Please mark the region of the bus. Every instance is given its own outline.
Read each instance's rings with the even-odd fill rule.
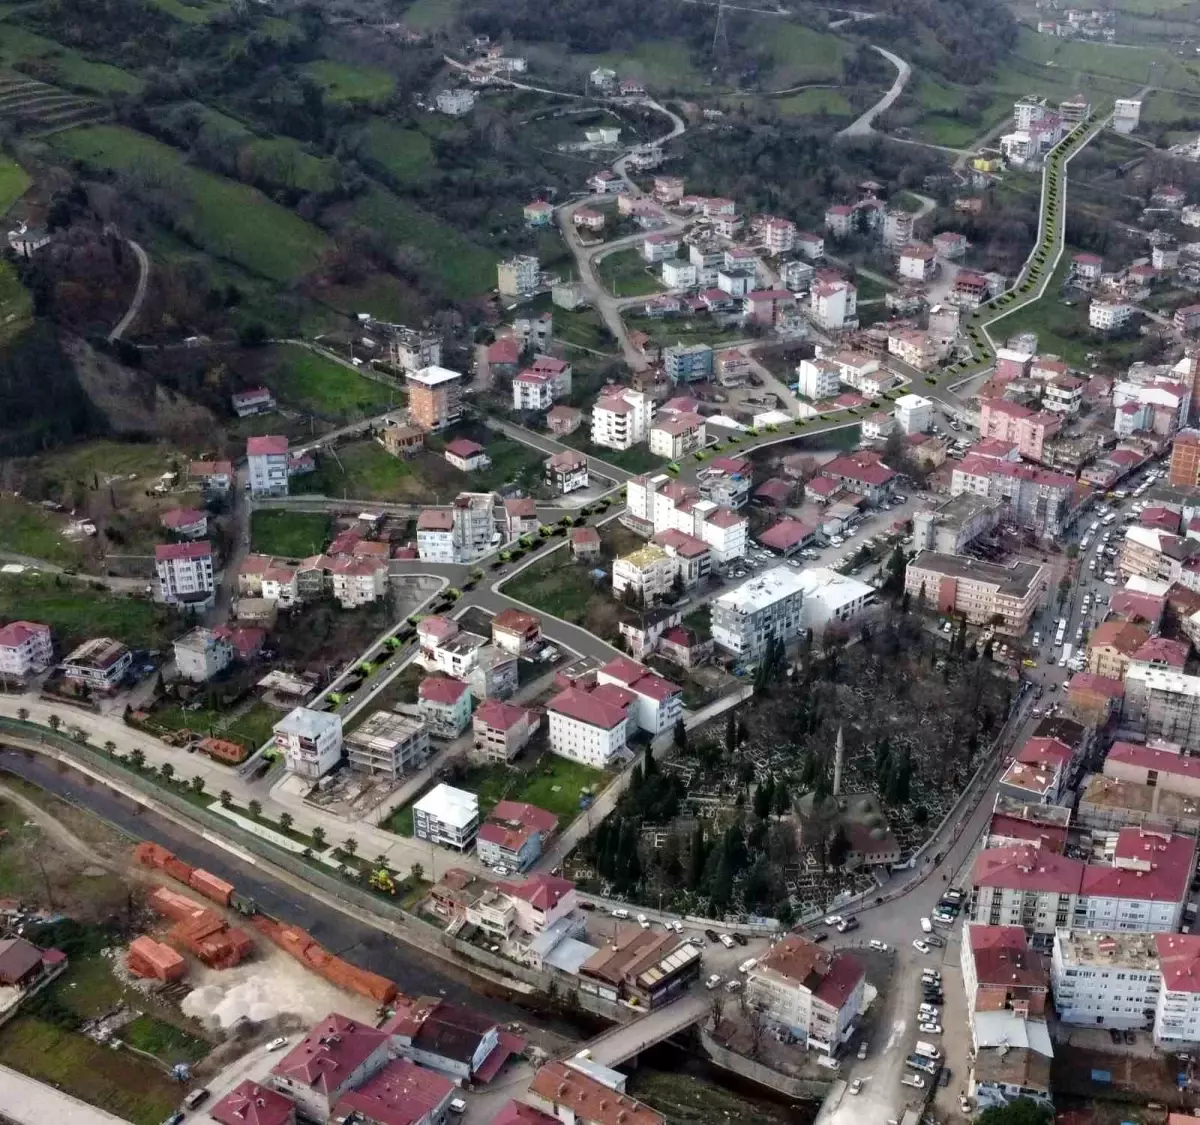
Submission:
[[[1055,636],[1054,645],[1056,647],[1061,646],[1064,641],[1067,624],[1066,617],[1059,619]]]

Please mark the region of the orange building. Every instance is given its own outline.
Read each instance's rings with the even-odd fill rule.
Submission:
[[[1179,431],[1172,444],[1171,457],[1169,469],[1169,482],[1172,487],[1193,488],[1200,486],[1200,431],[1192,429]]]
[[[462,415],[462,378],[459,373],[437,366],[430,366],[406,375],[409,404],[409,413],[413,421],[427,431],[442,430],[459,421]]]

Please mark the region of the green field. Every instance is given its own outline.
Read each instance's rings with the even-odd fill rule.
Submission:
[[[229,11],[228,5],[220,2],[212,3],[207,0],[198,3],[181,0],[152,0],[153,5],[184,23],[201,24],[209,22],[217,15]]]
[[[0,215],[5,214],[17,200],[21,197],[31,184],[31,178],[17,162],[0,154]]]
[[[584,426],[575,432],[562,438],[562,442],[587,454],[633,473],[643,473],[662,469],[666,460],[650,452],[647,446],[639,445],[626,450],[615,450],[592,445],[590,438],[590,430]]]
[[[11,65],[20,63],[26,66],[35,61],[52,73],[38,76],[44,81],[53,82],[56,78],[65,84],[101,94],[138,92],[142,87],[141,80],[128,72],[110,64],[94,62],[54,41],[35,34],[7,22],[0,37],[0,63]]]
[[[273,280],[293,280],[313,270],[331,244],[323,232],[254,189],[186,164],[182,153],[136,131],[117,125],[96,125],[67,131],[53,136],[51,144],[69,156],[94,169],[127,173],[173,198],[177,210],[176,220],[203,248]]]
[[[590,614],[614,605],[610,583],[606,580],[597,585],[591,577],[589,567],[571,560],[569,549],[565,547],[547,555],[526,567],[503,585],[504,594],[574,624],[586,625]]]
[[[698,91],[705,88],[710,81],[710,74],[694,65],[691,47],[683,39],[656,39],[639,42],[631,51],[573,55],[571,62],[582,73],[597,67],[616,68],[622,78],[633,78],[644,82],[650,91]]]
[[[161,647],[184,630],[187,623],[148,601],[94,589],[83,582],[68,578],[34,574],[0,576],[0,620],[30,619],[51,625],[59,650],[65,650],[90,637],[109,636],[136,647]]]
[[[848,99],[839,89],[809,89],[777,99],[774,104],[782,115],[812,116],[823,113],[835,116],[852,116],[855,111]]]
[[[624,314],[622,318],[628,330],[638,329],[647,333],[652,342],[664,347],[678,343],[687,344],[706,343],[715,347],[746,339],[746,330],[735,325],[723,327],[707,316],[697,316],[693,318],[675,317],[653,318]]]
[[[31,322],[32,304],[30,294],[20,282],[15,266],[8,261],[0,260],[0,342],[24,328]]]
[[[211,1048],[207,1042],[151,1015],[143,1014],[123,1027],[118,1034],[121,1039],[133,1047],[155,1056],[170,1066],[180,1062],[195,1063],[206,1056]]]
[[[256,174],[266,180],[302,191],[323,192],[332,190],[337,184],[338,164],[331,158],[314,156],[304,150],[303,146],[291,138],[254,139],[239,150],[239,166],[249,163]]]
[[[390,455],[380,444],[372,440],[364,440],[343,445],[336,450],[336,456],[329,452],[323,453],[317,472],[293,479],[293,490],[339,498],[345,497],[364,500],[382,500],[397,499],[403,483],[414,476],[413,462]]]
[[[274,509],[260,509],[253,512],[251,518],[251,545],[254,552],[291,558],[304,558],[321,552],[329,539],[332,525],[330,517],[320,513],[305,513]]]
[[[608,254],[597,263],[596,268],[601,281],[613,296],[620,297],[647,295],[660,291],[663,287],[658,278],[652,273],[636,248],[631,248]]]
[[[0,499],[0,543],[4,550],[61,566],[75,566],[82,560],[85,553],[80,543],[67,540],[59,533],[67,522],[41,508],[4,494]]]
[[[420,130],[402,127],[387,119],[373,118],[359,136],[362,154],[367,159],[378,163],[396,182],[405,183],[425,179],[436,167],[430,138]]]
[[[369,67],[349,65],[325,59],[306,64],[301,70],[322,87],[330,100],[343,102],[380,100],[390,96],[395,86],[394,79],[385,71]]]
[[[456,299],[466,299],[488,291],[496,285],[496,255],[472,243],[461,234],[436,217],[374,184],[351,203],[335,209],[339,216],[376,229],[407,249],[418,253],[425,259],[423,268],[443,281],[449,296]]]
[[[414,0],[416,1],[403,11],[402,19],[404,24],[415,31],[431,31],[446,27],[456,20],[459,9],[458,0]]]
[[[264,379],[282,402],[328,421],[343,422],[377,414],[403,404],[404,393],[367,378],[344,365],[297,345],[281,345],[274,349],[275,369],[264,375]]]
[[[842,61],[849,51],[848,43],[835,35],[815,30],[783,19],[765,18],[754,21],[747,33],[747,44],[766,55],[772,62],[768,80],[771,89],[780,90],[803,84],[841,80]]]

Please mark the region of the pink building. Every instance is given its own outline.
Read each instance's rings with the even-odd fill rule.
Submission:
[[[1045,442],[1061,430],[1063,418],[1051,412],[1038,412],[1018,404],[1002,400],[984,400],[981,413],[980,434],[983,439],[992,438],[1014,443],[1022,457],[1036,461],[1043,461]]]

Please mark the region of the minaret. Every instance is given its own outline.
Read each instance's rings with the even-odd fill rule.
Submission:
[[[843,727],[839,725],[835,745],[832,795],[836,798],[840,796],[844,751]]]

